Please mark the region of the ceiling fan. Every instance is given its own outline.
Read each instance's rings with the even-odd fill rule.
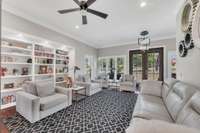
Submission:
[[[108,14],[103,13],[89,8],[88,7],[92,5],[96,0],[86,0],[88,1],[84,0],[81,1],[77,0],[72,0],[80,7],[78,8],[66,9],[62,10],[58,10],[58,11],[60,14],[64,14],[77,11],[81,11],[82,17],[82,22],[84,25],[87,24],[87,18],[86,14],[87,12],[93,14],[102,18],[105,19],[108,17]]]

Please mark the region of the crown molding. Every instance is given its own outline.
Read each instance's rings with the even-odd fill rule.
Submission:
[[[127,45],[136,44],[139,42],[135,41],[130,41],[132,42],[127,42],[123,43],[113,44],[103,45],[102,47],[98,47],[98,49],[108,48],[115,47],[123,46]],[[151,38],[151,42],[159,41],[163,40],[176,38],[176,35],[173,35],[171,36],[159,37],[155,38]]]
[[[66,32],[67,31],[64,31],[57,27],[53,25],[47,24],[41,21],[35,17],[28,15],[28,14],[17,9],[12,7],[12,6],[4,4],[3,8],[1,8],[5,11],[15,15],[31,22],[42,26],[46,28],[61,34],[66,36],[70,38],[83,43],[88,46],[95,48],[98,48],[93,45],[95,44],[90,42],[79,38]]]

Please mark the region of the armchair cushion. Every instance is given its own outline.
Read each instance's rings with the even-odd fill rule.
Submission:
[[[43,82],[45,81],[40,81],[36,83],[37,93],[38,91],[38,96],[43,97],[49,96],[54,94],[55,92],[54,84],[53,81],[49,81]]]
[[[38,96],[37,90],[35,84],[32,82],[25,82],[22,86],[22,87],[24,90],[24,91],[33,95]]]
[[[57,93],[53,94],[55,95],[52,95],[45,97],[40,98],[40,110],[43,111],[56,106],[57,105],[61,104],[62,103],[67,102],[67,98],[66,95],[61,94]]]

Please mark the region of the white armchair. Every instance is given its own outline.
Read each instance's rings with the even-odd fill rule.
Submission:
[[[120,85],[120,91],[127,91],[134,92],[136,89],[136,81],[134,80],[134,76],[132,75],[122,75]]]
[[[71,105],[71,90],[69,90],[59,87],[54,88],[53,81],[42,81],[44,82],[30,83],[26,83],[23,87],[24,91],[20,91],[16,93],[16,108],[17,112],[21,114],[24,117],[30,122],[33,123],[54,113],[70,105]]]
[[[86,89],[86,93],[89,97],[90,96],[96,93],[101,91],[102,90],[101,83],[99,82],[93,82],[89,80],[83,75],[79,75],[78,79],[76,81],[76,85],[85,87]]]

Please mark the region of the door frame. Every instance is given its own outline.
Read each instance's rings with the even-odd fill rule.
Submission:
[[[142,74],[143,80],[147,79],[148,76],[145,71],[146,71],[148,67],[147,66],[147,54],[150,53],[157,52],[159,53],[161,57],[159,58],[161,58],[160,63],[161,64],[159,72],[160,76],[159,75],[160,79],[158,79],[162,81],[164,80],[165,72],[164,64],[165,60],[165,47],[154,47],[150,48],[148,51],[144,51],[137,49],[133,50],[129,50],[129,74],[133,74],[133,73],[132,69],[133,70],[131,65],[133,62],[132,58],[131,57],[132,54],[142,54],[142,60],[143,72]]]

